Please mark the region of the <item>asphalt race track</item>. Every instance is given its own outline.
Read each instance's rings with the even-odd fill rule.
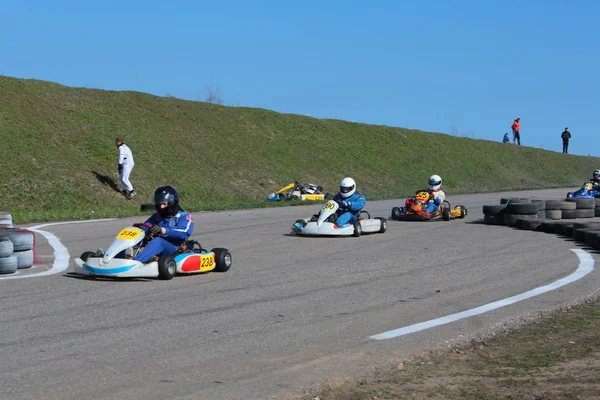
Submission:
[[[557,289],[485,313],[389,339],[373,340],[375,335],[468,310],[524,293],[575,273],[582,260],[572,249],[583,249],[578,243],[549,234],[481,224],[483,204],[499,204],[500,198],[519,195],[543,199],[563,199],[566,189],[543,191],[447,196],[452,205],[463,204],[469,209],[467,219],[424,223],[389,221],[387,233],[352,238],[306,238],[289,235],[292,222],[317,212],[320,205],[193,214],[196,225],[195,238],[206,248],[227,247],[235,260],[230,272],[176,277],[170,281],[147,279],[129,280],[85,279],[71,275],[71,260],[85,251],[108,246],[117,231],[140,220],[136,218],[37,227],[37,266],[11,279],[0,279],[2,310],[0,314],[0,399],[276,399],[312,393],[324,382],[335,381],[399,361],[418,350],[434,346],[445,346],[495,331],[596,293],[600,276],[597,267],[583,277]],[[71,256],[67,271],[20,279],[56,268],[55,256],[62,257],[45,238],[54,235]],[[401,205],[402,201],[372,201],[365,208],[374,216],[389,217],[392,206]],[[595,262],[599,254],[586,250]]]

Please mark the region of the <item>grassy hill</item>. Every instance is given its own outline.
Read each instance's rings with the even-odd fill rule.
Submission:
[[[362,124],[277,113],[269,110],[222,106],[139,93],[72,88],[48,82],[0,77],[0,138],[1,182],[0,211],[10,211],[17,223],[86,217],[92,209],[95,217],[138,215],[140,202],[149,202],[157,185],[170,184],[179,189],[184,207],[190,211],[223,209],[265,205],[266,195],[294,180],[322,184],[327,191],[335,192],[342,176],[352,176],[368,199],[402,197],[423,186],[430,174],[437,173],[443,177],[447,194],[515,189],[574,186],[581,184],[600,163],[598,158],[569,155],[532,148],[407,129]],[[116,137],[121,137],[132,148],[136,164],[130,179],[139,194],[133,201],[127,201],[115,190],[118,184]]]

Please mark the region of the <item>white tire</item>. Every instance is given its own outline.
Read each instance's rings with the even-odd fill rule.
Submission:
[[[10,274],[16,272],[18,263],[17,262],[17,258],[14,256],[10,256],[6,257],[0,258],[0,274]]]
[[[13,254],[14,248],[12,241],[7,237],[5,236],[0,236],[0,258],[7,257]]]
[[[29,249],[31,250],[19,251],[14,251],[13,256],[17,258],[17,269],[27,269],[32,267],[33,265],[34,259],[34,255],[33,250]]]

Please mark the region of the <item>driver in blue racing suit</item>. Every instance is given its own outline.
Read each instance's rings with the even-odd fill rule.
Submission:
[[[150,228],[137,224],[134,225],[155,236],[134,259],[147,264],[153,257],[161,255],[170,255],[174,254],[182,243],[189,238],[193,231],[194,227],[194,223],[190,214],[180,208],[178,192],[172,186],[162,186],[157,188],[154,194],[154,201],[156,213],[151,216],[147,219],[146,223],[152,226]]]
[[[337,211],[338,216],[334,228],[342,227],[347,224],[357,222],[360,211],[366,206],[366,200],[363,194],[356,192],[356,186],[355,182],[352,178],[346,177],[340,182],[340,192],[335,195],[333,199],[335,201],[340,205]]]
[[[428,187],[431,199],[428,204],[426,210],[431,213],[434,213],[438,211],[442,203],[445,199],[445,193],[441,189],[442,182],[442,178],[438,175],[431,175],[428,182]]]

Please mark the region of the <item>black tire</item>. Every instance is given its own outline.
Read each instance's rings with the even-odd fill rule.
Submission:
[[[594,216],[596,217],[600,217],[600,207],[595,207],[594,212]]]
[[[16,257],[12,255],[11,256],[0,258],[0,274],[10,274],[16,272],[18,266],[18,262]]]
[[[531,202],[538,205],[538,211],[541,211],[546,209],[546,200],[544,200],[532,199]]]
[[[600,229],[591,229],[585,233],[584,241],[586,245],[591,246],[589,247],[594,247],[595,241],[596,241],[596,237],[600,234]]]
[[[27,269],[32,267],[33,266],[34,258],[33,250],[29,250],[14,252],[11,254],[17,258],[17,269]]]
[[[506,205],[484,205],[483,208],[483,214],[486,215],[496,215],[505,211],[506,207]]]
[[[560,202],[560,209],[563,210],[576,210],[577,206],[575,202],[573,201],[569,201],[565,200]]]
[[[554,229],[555,221],[542,221],[542,223],[538,228],[537,230],[540,231],[547,233],[554,233],[555,227]]]
[[[400,220],[402,215],[399,207],[393,207],[391,213],[391,218],[395,220]]]
[[[501,198],[500,204],[508,204],[525,203],[529,203],[531,199],[527,198]]]
[[[317,186],[317,189],[318,193],[322,193],[323,191],[323,187],[321,186]]]
[[[82,253],[80,257],[81,260],[85,262],[87,261],[89,257],[93,257],[96,256],[96,252],[89,251],[85,251],[87,252]]]
[[[562,219],[562,211],[559,209],[546,209],[545,214],[547,219],[548,218],[554,220],[558,220]]]
[[[543,221],[535,219],[518,219],[521,221],[520,228],[524,230],[536,230],[539,228]]]
[[[442,216],[444,221],[449,221],[451,217],[450,209],[448,207],[444,207],[443,211],[442,212]]]
[[[517,214],[530,215],[537,214],[538,210],[538,205],[533,203],[509,203],[506,207],[506,213],[513,214]]]
[[[387,222],[385,218],[381,217],[378,217],[374,219],[377,219],[381,221],[380,230],[379,229],[378,233],[385,233],[387,229]]]
[[[577,210],[575,209],[571,209],[573,210],[566,209],[568,210],[561,210],[562,219],[576,219],[577,217]]]
[[[536,213],[538,219],[545,219],[546,217],[546,210],[540,210],[542,211],[538,211],[537,215]]]
[[[502,215],[498,214],[500,215],[484,215],[484,221],[483,219],[484,224],[489,225],[503,225],[503,213]]]
[[[585,240],[585,233],[593,230],[593,228],[574,228],[573,231],[573,239],[580,242],[584,242]]]
[[[362,227],[360,221],[358,221],[354,223],[354,231],[352,236],[356,237],[360,237],[362,233]]]
[[[595,198],[570,198],[572,199],[568,199],[565,201],[571,202],[575,202],[576,204],[576,209],[591,209],[595,208]]]
[[[578,209],[576,210],[577,218],[593,218],[595,215],[595,210],[593,209]]]
[[[457,218],[465,218],[467,215],[467,208],[463,205],[457,205],[461,212],[459,217]]]
[[[6,236],[7,237],[0,237],[0,258],[7,257],[13,254],[14,248],[12,241]]]
[[[572,230],[573,226],[573,222],[569,221],[555,221],[554,226],[554,233],[563,235],[565,234],[566,226],[570,226]]]
[[[177,267],[174,256],[164,256],[164,255],[159,258],[158,262],[158,266],[159,278],[162,280],[170,280],[176,275]]]
[[[211,250],[215,255],[215,263],[216,265],[214,271],[219,272],[227,272],[230,268],[232,264],[232,256],[228,249],[222,248],[214,248]]]
[[[507,226],[514,227],[518,219],[536,219],[536,215],[534,213],[533,215],[527,214],[516,214],[504,213],[503,220],[505,226]]]
[[[548,210],[560,210],[560,204],[561,202],[557,200],[547,200],[545,205],[545,209]]]

